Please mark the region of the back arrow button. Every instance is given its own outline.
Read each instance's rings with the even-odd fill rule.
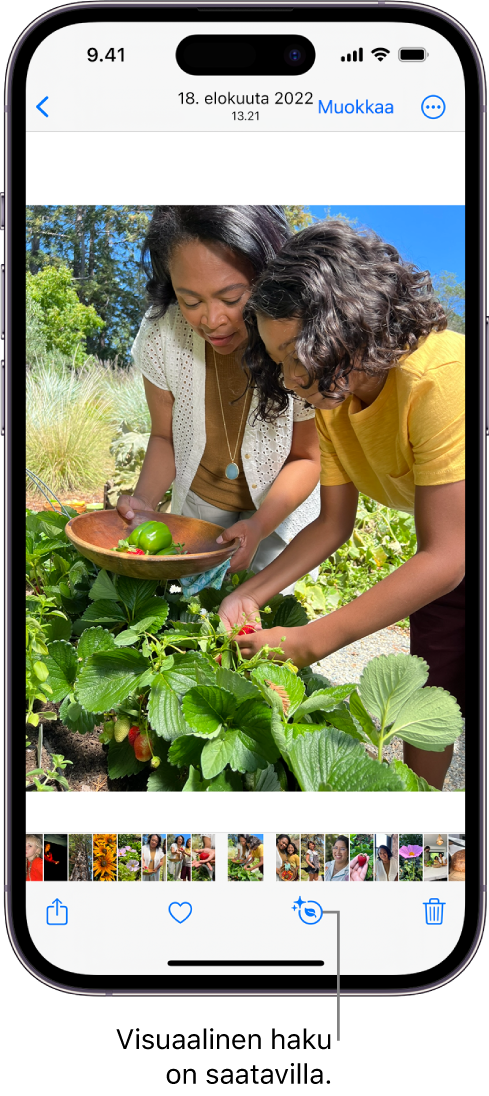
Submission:
[[[48,96],[46,96],[36,105],[36,109],[40,111],[47,119],[49,117],[48,116],[47,112],[42,109],[43,104],[48,100]]]

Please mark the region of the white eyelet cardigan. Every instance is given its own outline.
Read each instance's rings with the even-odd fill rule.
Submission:
[[[172,497],[172,513],[181,513],[204,452],[206,442],[205,423],[205,342],[186,321],[177,305],[171,305],[162,319],[151,319],[151,309],[146,313],[132,348],[134,362],[143,375],[157,387],[171,392],[174,398],[173,411],[173,438],[176,472]],[[241,453],[243,467],[254,507],[260,507],[290,452],[294,422],[312,419],[316,413],[303,402],[290,397],[286,409],[272,424],[258,420],[252,425],[259,396],[254,392],[244,432]],[[286,543],[319,515],[319,483],[306,500],[278,526],[276,531]]]

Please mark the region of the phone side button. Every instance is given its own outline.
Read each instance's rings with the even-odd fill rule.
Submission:
[[[0,230],[4,230],[5,224],[5,195],[2,191],[0,194]]]
[[[485,371],[486,393],[486,435],[489,435],[489,315],[486,318],[486,354]]]
[[[1,402],[1,436],[4,436],[5,432],[5,364],[2,359],[1,366],[0,394]]]
[[[5,331],[5,268],[2,263],[1,270],[1,293],[0,297],[1,319],[1,338],[4,339]]]

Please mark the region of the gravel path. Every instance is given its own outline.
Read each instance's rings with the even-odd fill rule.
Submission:
[[[358,682],[365,666],[373,658],[382,654],[390,654],[409,653],[409,630],[393,625],[358,641],[334,653],[316,664],[313,668],[328,677],[335,686],[347,682]],[[445,779],[443,791],[453,791],[465,787],[465,732],[455,742],[452,763]],[[385,758],[390,761],[396,758],[402,760],[403,746],[402,740],[394,738],[384,751]]]

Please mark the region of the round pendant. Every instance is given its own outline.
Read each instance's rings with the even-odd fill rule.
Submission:
[[[226,478],[230,480],[235,480],[239,475],[239,468],[237,464],[232,462],[226,466],[225,473]]]

